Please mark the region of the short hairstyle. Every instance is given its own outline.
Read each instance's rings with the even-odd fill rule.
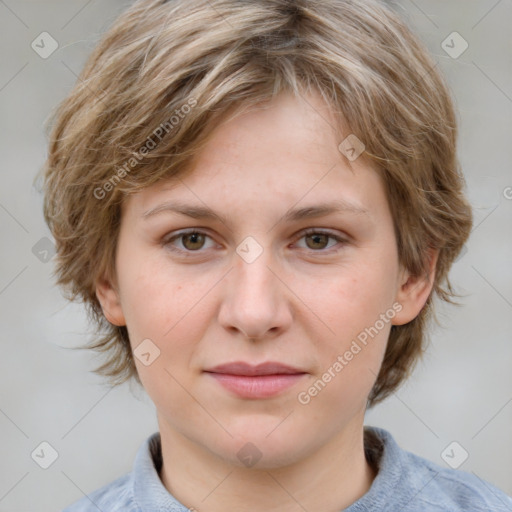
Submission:
[[[44,216],[56,242],[57,257],[54,275],[70,301],[82,300],[95,328],[94,338],[85,347],[101,352],[105,360],[93,371],[108,378],[113,386],[138,377],[126,327],[109,324],[94,291],[100,276],[115,277],[115,257],[123,199],[163,179],[180,179],[193,169],[192,160],[209,139],[218,123],[269,100],[285,90],[300,96],[313,90],[319,92],[332,110],[345,138],[353,133],[366,146],[362,157],[375,165],[383,179],[393,218],[400,264],[415,276],[428,276],[427,249],[439,249],[432,291],[418,316],[405,325],[392,325],[381,369],[367,402],[369,408],[399,388],[425,350],[428,322],[433,314],[433,296],[454,304],[456,295],[448,278],[449,269],[469,236],[472,224],[471,208],[463,192],[465,184],[456,153],[457,121],[448,86],[426,48],[392,7],[378,0],[139,0],[122,13],[93,50],[74,88],[52,113],[48,157],[43,167]]]

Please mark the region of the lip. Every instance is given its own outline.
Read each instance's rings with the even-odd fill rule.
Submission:
[[[294,385],[308,373],[296,368],[277,362],[267,362],[257,365],[253,365],[243,362],[234,362],[216,366],[204,371],[227,390],[242,398],[253,399],[261,399],[275,396],[285,391]]]
[[[256,376],[269,375],[284,374],[288,375],[292,374],[307,373],[302,370],[294,367],[277,362],[270,361],[254,365],[241,361],[219,365],[207,370],[207,372],[218,373],[242,376]]]

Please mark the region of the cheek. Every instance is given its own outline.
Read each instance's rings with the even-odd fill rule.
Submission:
[[[160,259],[153,262],[148,258],[134,258],[123,269],[124,282],[121,283],[122,294],[122,303],[131,344],[140,378],[150,394],[152,389],[157,389],[161,386],[173,387],[178,384],[172,380],[171,374],[182,383],[188,378],[187,374],[190,364],[202,338],[212,311],[208,309],[210,303],[207,291],[212,287],[209,279],[192,278],[187,274],[168,271],[169,265]],[[158,356],[148,368],[137,357],[138,348],[142,341],[148,339],[156,345]]]
[[[144,388],[159,410],[164,410],[172,417],[190,406],[190,397],[183,389],[189,387],[190,371],[190,362],[197,347],[198,340],[202,339],[204,324],[201,319],[205,315],[200,299],[206,293],[192,283],[190,287],[183,279],[166,277],[162,265],[152,267],[147,261],[145,266],[133,265],[131,269],[126,269],[128,277],[124,287],[123,305],[130,339],[138,374]],[[150,350],[158,354],[149,365],[144,364],[143,359],[137,357],[139,344],[146,339],[151,339]]]
[[[347,268],[338,274],[334,274],[322,294],[314,293],[309,296],[317,298],[312,308],[319,312],[320,318],[335,332],[334,336],[353,337],[366,328],[372,326],[392,305],[394,295],[393,284],[391,273],[376,263]]]
[[[315,386],[322,389],[323,398],[316,402],[350,408],[362,405],[371,389],[379,371],[386,347],[391,325],[395,312],[392,307],[393,301],[393,293],[392,272],[383,265],[369,263],[351,267],[338,274],[331,280],[327,289],[311,309],[318,311],[320,318],[331,328],[317,345],[320,356],[319,372],[314,378],[322,380]],[[325,391],[321,388],[325,383]],[[310,384],[315,383],[312,378]]]
[[[169,265],[162,259],[139,258],[135,254],[132,259],[124,264],[119,271],[122,278],[120,285],[122,292],[122,305],[129,331],[133,333],[133,344],[145,338],[154,338],[159,345],[167,342],[180,327],[201,310],[195,308],[204,293],[200,284],[193,280],[188,279],[178,273],[169,271]]]

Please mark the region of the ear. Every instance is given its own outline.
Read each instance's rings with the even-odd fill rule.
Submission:
[[[127,325],[125,319],[122,309],[118,287],[114,284],[112,280],[104,276],[98,279],[96,286],[96,296],[100,303],[104,314],[106,318],[110,323],[119,326]]]
[[[417,276],[413,276],[406,270],[402,268],[400,275],[399,288],[396,296],[395,301],[401,304],[402,308],[395,316],[392,321],[392,325],[403,325],[413,320],[418,315],[425,304],[428,298],[433,286],[437,261],[440,251],[429,248],[427,252],[429,275]]]

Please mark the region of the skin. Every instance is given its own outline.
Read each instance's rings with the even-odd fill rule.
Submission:
[[[337,148],[343,138],[333,128],[337,122],[319,95],[313,92],[302,99],[283,93],[267,106],[243,114],[217,127],[212,139],[196,159],[191,174],[179,180],[158,183],[127,199],[123,206],[114,282],[104,278],[98,282],[97,293],[107,319],[115,325],[127,325],[133,350],[145,339],[151,339],[161,353],[148,367],[135,358],[142,384],[155,404],[162,443],[163,467],[160,477],[165,487],[186,506],[201,511],[338,511],[350,505],[368,491],[376,474],[364,459],[363,424],[366,403],[382,361],[391,325],[403,325],[417,316],[431,292],[432,280],[412,276],[399,265],[393,222],[381,177],[362,155],[351,163]],[[296,384],[279,395],[264,399],[242,399],[229,392],[203,371],[218,364],[235,361],[260,362],[276,360],[307,372]],[[356,356],[305,406],[296,397],[315,383],[350,346],[355,337],[398,302],[402,308]],[[345,211],[314,218],[286,222],[283,217],[290,209],[319,204],[342,199],[367,210],[366,214]],[[165,202],[178,200],[189,205],[206,206],[227,219],[197,219],[166,211],[144,218],[143,213]],[[257,241],[263,252],[249,264],[235,250],[248,235]],[[262,454],[256,465],[247,468],[236,454],[248,441]],[[208,235],[203,238],[176,236],[178,232],[192,227]],[[303,234],[307,228],[324,231],[342,239]],[[430,253],[430,272],[434,275],[437,252]]]

